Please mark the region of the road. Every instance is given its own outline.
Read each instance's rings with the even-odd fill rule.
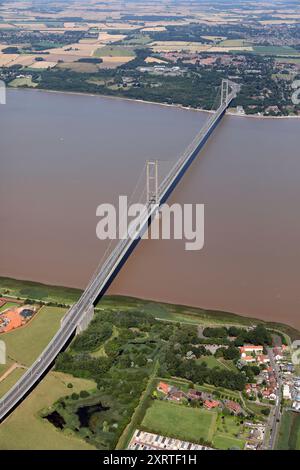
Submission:
[[[135,247],[154,216],[159,209],[159,205],[165,202],[208,139],[224,115],[228,106],[235,97],[238,89],[234,87],[228,98],[208,120],[208,121],[194,139],[159,187],[159,198],[160,204],[149,204],[145,207],[145,211],[141,214],[139,228],[137,223],[129,226],[127,238],[118,242],[115,248],[92,278],[79,300],[69,310],[65,316],[59,330],[45,349],[34,363],[4,397],[0,400],[0,422],[4,419],[15,406],[20,402],[39,380],[51,365],[57,356],[72,336],[92,304],[103,295]]]

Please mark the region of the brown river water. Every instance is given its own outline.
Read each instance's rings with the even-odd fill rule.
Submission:
[[[96,239],[96,206],[103,202],[114,202],[120,194],[130,194],[147,159],[159,158],[162,169],[174,162],[205,121],[207,114],[176,108],[98,97],[19,90],[9,92],[6,106],[0,107],[0,275],[48,283],[84,288],[104,252],[107,243]],[[170,202],[205,203],[205,245],[202,251],[184,251],[184,241],[142,241],[113,284],[109,292],[208,308],[219,309],[265,319],[285,322],[300,328],[300,213],[300,154],[299,149],[300,119],[260,119],[226,116],[170,198]]]

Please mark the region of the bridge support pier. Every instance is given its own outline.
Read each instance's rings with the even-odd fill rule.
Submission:
[[[89,325],[93,318],[94,314],[94,306],[92,303],[86,310],[80,322],[77,326],[76,331],[76,335],[80,334],[81,333],[87,329]]]

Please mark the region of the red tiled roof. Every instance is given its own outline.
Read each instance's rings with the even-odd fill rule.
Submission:
[[[166,394],[168,394],[170,390],[171,386],[166,383],[162,382],[160,382],[157,387],[158,390]]]

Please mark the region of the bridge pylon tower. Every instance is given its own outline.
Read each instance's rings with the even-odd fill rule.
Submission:
[[[147,184],[147,204],[159,204],[158,185],[158,160],[149,160],[148,159],[146,168]]]
[[[226,104],[226,105],[228,104],[229,88],[229,80],[227,79],[223,79],[221,85],[221,105]]]

